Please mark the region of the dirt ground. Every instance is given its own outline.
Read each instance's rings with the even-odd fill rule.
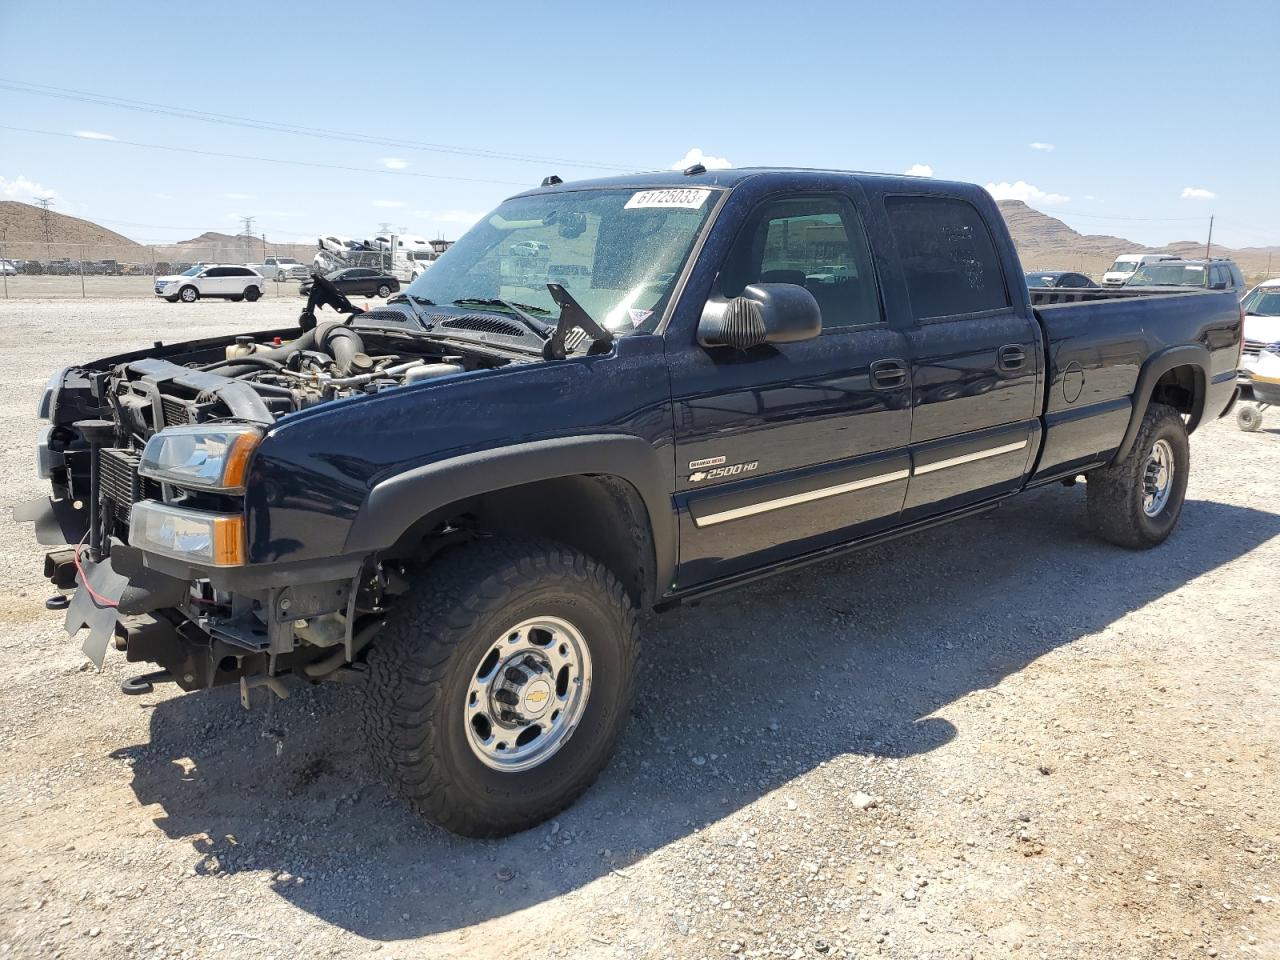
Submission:
[[[359,738],[357,686],[294,687],[289,700],[243,712],[234,690],[122,697],[118,683],[138,671],[115,654],[97,674],[44,606],[40,551],[29,529],[0,520],[0,957],[619,958],[782,957],[991,958],[1280,958],[1280,484],[1280,412],[1266,431],[1244,435],[1230,422],[1211,423],[1192,438],[1193,474],[1179,531],[1158,550],[1134,554],[1096,542],[1086,531],[1084,487],[1043,489],[982,517],[805,570],[647,621],[638,705],[618,757],[584,799],[553,823],[501,842],[462,840],[416,820],[377,782]],[[282,325],[298,305],[284,299],[255,304],[0,300],[0,477],[12,502],[41,493],[32,465],[36,400],[47,375],[62,362],[167,340]]]

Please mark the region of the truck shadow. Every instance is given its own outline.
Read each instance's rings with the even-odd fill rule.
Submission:
[[[466,841],[422,822],[386,793],[360,744],[358,688],[296,686],[289,700],[241,712],[233,690],[167,699],[154,706],[150,742],[117,751],[131,761],[137,798],[163,808],[154,821],[169,837],[194,844],[202,874],[268,871],[277,895],[336,926],[374,940],[393,940],[456,929],[561,896],[737,810],[821,763],[842,756],[907,757],[932,750],[955,737],[955,727],[933,713],[973,691],[992,686],[1037,658],[1098,630],[1280,534],[1280,516],[1203,500],[1188,502],[1176,536],[1156,551],[1135,554],[1099,543],[1085,533],[1083,492],[1053,489],[1022,496],[998,511],[906,540],[815,566],[651,620],[645,628],[645,660],[635,714],[618,756],[593,789],[554,823],[501,841]]]

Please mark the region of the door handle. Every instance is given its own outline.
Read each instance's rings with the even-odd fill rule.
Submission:
[[[870,378],[873,389],[880,390],[894,390],[904,387],[907,382],[907,369],[904,361],[893,359],[883,359],[873,362],[870,366]]]
[[[1008,371],[1020,369],[1026,363],[1026,352],[1020,345],[1005,345],[999,349],[998,360],[1000,369]]]

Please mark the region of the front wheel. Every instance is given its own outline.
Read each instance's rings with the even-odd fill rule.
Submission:
[[[1087,499],[1089,516],[1095,530],[1102,538],[1118,545],[1138,549],[1154,547],[1164,541],[1175,527],[1184,502],[1190,467],[1189,441],[1183,416],[1175,409],[1165,404],[1153,403],[1147,409],[1132,448],[1124,459],[1087,475]]]
[[[377,289],[377,296],[384,299],[390,296],[391,290],[388,284],[381,284]]]
[[[369,656],[369,695],[364,716],[370,745],[395,790],[427,818],[458,834],[479,837],[501,836],[532,827],[564,809],[592,784],[610,757],[630,712],[639,644],[635,610],[616,577],[600,563],[564,545],[543,541],[514,541],[482,540],[443,555],[401,596]]]
[[[192,303],[199,299],[199,291],[193,286],[188,285],[181,288],[178,295],[181,300],[186,303]]]

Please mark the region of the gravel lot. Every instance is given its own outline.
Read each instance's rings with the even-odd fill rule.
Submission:
[[[0,539],[4,610],[0,631],[0,956],[439,957],[539,960],[550,957],[1253,958],[1280,958],[1280,669],[1275,618],[1280,614],[1280,415],[1266,432],[1241,434],[1230,421],[1211,424],[1192,438],[1193,474],[1180,530],[1157,551],[1133,554],[1092,541],[1085,528],[1084,488],[1041,490],[988,515],[686,607],[647,623],[640,697],[621,752],[594,790],[552,824],[500,842],[464,841],[415,820],[377,782],[356,736],[357,687],[295,687],[290,700],[244,713],[234,691],[121,697],[117,684],[133,673],[117,654],[96,674],[42,605],[41,553],[29,529],[5,523]],[[31,467],[35,401],[48,374],[61,363],[152,342],[287,324],[297,300],[177,305],[147,301],[1,301],[0,478],[14,502],[42,491]]]

